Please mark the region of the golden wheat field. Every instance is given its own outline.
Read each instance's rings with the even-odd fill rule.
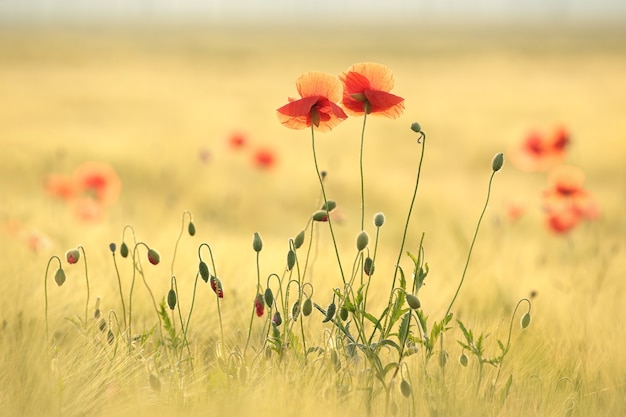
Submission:
[[[171,27],[137,29],[100,27],[91,29],[3,29],[0,33],[0,398],[1,416],[247,416],[382,415],[435,416],[626,416],[626,219],[626,35],[624,31],[594,28],[566,29],[336,28],[332,27],[183,29]],[[422,150],[424,154],[418,191],[399,263],[410,283],[413,263],[406,250],[426,261],[428,276],[419,292],[420,314],[405,307],[384,348],[352,347],[337,318],[325,322],[321,309],[295,319],[283,312],[282,326],[271,325],[268,304],[262,318],[252,314],[256,295],[270,285],[277,296],[293,238],[306,227],[308,252],[298,250],[298,275],[308,253],[304,294],[325,310],[345,290],[337,263],[338,254],[346,271],[363,260],[355,256],[361,216],[359,150],[363,118],[350,117],[329,132],[315,134],[316,153],[328,198],[338,202],[331,219],[337,250],[326,222],[307,223],[323,201],[312,155],[311,131],[281,127],[275,111],[297,95],[295,79],[310,70],[338,75],[357,62],[379,62],[393,70],[394,93],[405,99],[405,111],[399,118],[367,117],[363,154],[365,228],[374,247],[374,214],[386,215],[377,243],[376,270],[368,283],[367,310],[377,318],[387,305]],[[508,157],[531,131],[550,132],[559,127],[567,129],[571,139],[563,163],[579,167],[600,211],[565,234],[548,229],[541,201],[547,173],[520,170]],[[119,178],[119,195],[100,213],[49,194],[50,177],[68,175],[85,162],[107,163]],[[490,197],[447,331],[433,345],[430,359],[418,316],[432,326],[443,319],[461,279],[492,172],[492,157],[503,151],[504,167],[494,175]],[[199,252],[223,286],[223,299],[198,278]],[[481,340],[482,361],[456,341],[467,341],[457,318]],[[171,288],[176,277],[177,310],[156,312]],[[125,327],[131,284],[134,288],[132,332]],[[66,252],[79,247],[80,258],[74,266],[66,261]],[[489,363],[500,351],[498,340],[510,347],[502,361]],[[146,248],[158,249],[160,263],[149,265]],[[273,300],[290,313],[297,291],[292,284],[291,302]],[[530,300],[532,321],[526,329],[519,326],[528,306]],[[61,264],[67,279],[61,287],[55,284],[55,273]],[[427,138],[420,140],[410,126],[418,121]],[[253,250],[253,233],[263,238],[262,251]],[[130,246],[131,256],[120,256],[122,241]],[[512,203],[523,209],[519,217],[511,215]],[[186,232],[191,213],[196,234]],[[390,365],[381,375],[375,361]]]

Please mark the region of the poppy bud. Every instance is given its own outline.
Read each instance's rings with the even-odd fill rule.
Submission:
[[[123,241],[120,247],[120,255],[125,258],[128,256],[129,252],[129,250],[127,244],[124,242]]]
[[[328,212],[325,210],[320,210],[316,212],[315,212],[312,217],[314,221],[323,222],[329,221],[328,220]]]
[[[103,332],[106,330],[107,326],[105,319],[104,318],[100,320],[99,325],[99,330]]]
[[[366,275],[371,276],[374,272],[374,267],[373,260],[369,257],[365,259],[364,264],[364,271]]]
[[[293,250],[289,250],[287,257],[287,268],[290,272],[293,268],[296,260],[295,253]]]
[[[419,123],[417,122],[415,122],[411,124],[411,130],[412,130],[417,133],[421,133],[421,127]]]
[[[258,253],[259,252],[262,250],[263,244],[262,240],[260,236],[256,231],[253,236],[253,247],[254,251]]]
[[[522,329],[525,329],[530,325],[531,319],[530,313],[526,313],[522,318],[521,321],[521,325]]]
[[[280,312],[276,311],[272,319],[272,323],[276,326],[280,326],[282,323],[282,318],[280,314]]]
[[[190,236],[194,236],[196,232],[196,228],[193,222],[190,221],[188,225],[188,232]]]
[[[297,301],[293,304],[292,309],[292,318],[295,322],[296,321],[299,315],[300,311],[300,305],[299,301]]]
[[[337,205],[335,201],[333,200],[328,200],[322,205],[321,210],[323,210],[329,212],[336,208]]]
[[[418,297],[412,294],[408,293],[406,295],[406,299],[407,303],[411,309],[416,310],[420,308],[421,307],[421,303]]]
[[[294,245],[295,249],[297,249],[301,247],[304,242],[305,234],[304,230],[300,231],[294,240]]]
[[[112,331],[110,329],[107,333],[107,340],[110,345],[112,345],[114,341],[114,335]]]
[[[201,261],[200,260],[199,267],[199,271],[202,279],[206,282],[208,282],[209,278],[210,275],[208,266],[205,262]]]
[[[151,264],[156,265],[160,262],[160,257],[159,253],[155,250],[153,249],[149,249],[148,252],[148,259]]]
[[[366,231],[361,231],[357,237],[356,243],[357,249],[359,252],[365,249],[367,246],[369,242],[369,237]]]
[[[404,397],[408,398],[411,394],[412,390],[411,386],[407,380],[405,379],[403,379],[400,385],[401,393],[402,393]]]
[[[383,213],[377,213],[374,218],[374,224],[376,227],[380,227],[383,225],[385,221],[385,217]]]
[[[464,352],[460,355],[459,360],[460,364],[464,367],[466,367],[468,364],[468,358],[467,356]]]
[[[273,294],[270,288],[269,287],[265,290],[264,295],[265,303],[267,304],[269,308],[272,308],[274,299]]]
[[[59,268],[55,274],[55,281],[58,286],[62,286],[66,279],[66,275],[63,269],[61,268]]]
[[[258,317],[259,317],[263,316],[265,304],[263,295],[259,294],[257,294],[254,304],[256,313]]]
[[[109,244],[109,248],[112,253],[115,253],[116,249],[116,244],[112,242],[112,243]]]
[[[348,319],[348,315],[349,315],[348,309],[344,306],[340,309],[340,319],[344,321]]]
[[[312,302],[310,298],[306,298],[303,303],[302,309],[302,313],[305,317],[310,315],[312,311]]]
[[[76,264],[78,261],[80,257],[80,253],[78,249],[73,249],[66,252],[66,259],[69,264]]]
[[[223,290],[221,282],[217,277],[213,276],[211,276],[210,280],[210,284],[213,291],[217,294],[219,298],[223,298],[224,296],[223,294]]]
[[[168,307],[173,311],[176,305],[177,299],[176,291],[175,293],[174,289],[170,289],[168,293],[167,300]]]
[[[503,153],[498,153],[494,158],[492,162],[492,168],[494,172],[495,172],[499,171],[502,167],[504,162],[504,158]]]
[[[440,351],[438,357],[438,362],[440,367],[443,368],[446,366],[448,357],[448,353],[445,351]]]
[[[333,318],[336,311],[336,306],[334,302],[331,302],[328,307],[326,313],[323,323],[330,321]]]

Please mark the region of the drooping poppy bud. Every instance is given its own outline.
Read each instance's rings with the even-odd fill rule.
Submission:
[[[339,315],[342,321],[344,321],[348,319],[349,312],[347,308],[344,306],[342,306],[341,310],[340,308],[340,313]]]
[[[199,267],[199,271],[202,279],[206,282],[208,282],[209,278],[210,275],[208,266],[205,262],[201,261],[200,260]]]
[[[531,316],[530,313],[526,313],[522,318],[521,321],[521,325],[522,329],[526,329],[530,324],[531,320]]]
[[[167,300],[168,307],[172,310],[174,310],[175,307],[177,302],[177,296],[175,291],[172,287],[172,289],[170,289],[168,293]]]
[[[224,297],[223,290],[221,282],[218,277],[212,276],[211,276],[210,280],[210,284],[213,291],[217,294],[219,298],[223,298]]]
[[[113,242],[112,241],[109,245],[109,248],[112,253],[115,253],[116,249],[116,244]]]
[[[327,222],[328,220],[328,212],[324,210],[320,210],[316,212],[315,212],[312,217],[314,221],[321,222]]]
[[[421,125],[417,122],[413,122],[411,125],[411,130],[412,130],[417,133],[420,133],[421,131]]]
[[[407,303],[411,309],[416,310],[420,308],[421,307],[421,303],[418,297],[412,294],[408,293],[406,295],[406,299]]]
[[[254,306],[255,304],[255,310],[258,317],[259,317],[263,316],[264,312],[265,303],[263,295],[262,296],[260,293],[256,295]]]
[[[157,251],[153,249],[149,249],[148,252],[148,259],[151,264],[155,265],[159,264],[160,260],[160,256],[158,252]]]
[[[63,269],[61,268],[59,268],[55,274],[55,281],[58,286],[62,286],[66,279],[66,275]]]
[[[321,210],[323,210],[329,212],[336,208],[337,205],[335,201],[333,200],[328,200],[322,205]]]
[[[323,321],[323,323],[325,323],[329,321],[333,318],[336,311],[336,306],[334,302],[331,302],[327,308],[325,317]]]
[[[73,249],[66,252],[66,259],[69,264],[76,264],[78,261],[80,257],[80,253],[78,249]]]
[[[269,308],[272,308],[274,299],[273,294],[270,288],[269,287],[265,290],[264,295],[265,302]]]
[[[304,242],[305,234],[304,230],[303,230],[298,233],[294,240],[294,245],[295,249],[297,249],[301,247]]]
[[[302,309],[302,313],[305,317],[310,315],[312,311],[312,302],[310,298],[306,298],[303,303]]]
[[[196,228],[193,222],[191,220],[188,225],[188,232],[190,236],[194,236],[196,232]]]
[[[365,259],[364,264],[364,271],[366,275],[371,276],[374,272],[374,264],[372,258],[369,257]]]
[[[292,309],[292,318],[295,322],[296,321],[300,313],[300,305],[299,301],[297,301],[293,304]]]
[[[468,359],[467,355],[463,352],[462,352],[459,358],[459,360],[460,364],[464,367],[467,367],[468,363]]]
[[[404,397],[408,398],[411,394],[412,390],[411,386],[407,380],[406,379],[402,379],[400,386],[401,392],[402,393]]]
[[[494,158],[492,162],[492,168],[494,172],[495,172],[499,171],[502,167],[504,162],[504,158],[503,153],[498,153]]]
[[[280,312],[276,311],[272,319],[272,323],[276,326],[280,326],[282,323],[282,318]]]
[[[290,272],[292,270],[295,264],[296,260],[295,253],[293,250],[289,250],[287,257],[287,268]]]
[[[122,242],[121,246],[120,244],[120,255],[125,258],[129,255],[129,249],[126,243],[125,242]]]
[[[366,248],[369,242],[369,237],[367,233],[368,232],[362,231],[358,234],[356,241],[357,250],[360,252]]]

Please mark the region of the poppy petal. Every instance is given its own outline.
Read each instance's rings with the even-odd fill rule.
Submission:
[[[369,85],[369,89],[388,92],[392,90],[394,86],[394,78],[391,69],[384,65],[371,62],[365,62],[352,65],[348,70],[347,73],[353,72],[361,75],[368,80]]]
[[[365,90],[364,93],[372,108],[371,113],[373,114],[377,114],[394,119],[400,116],[404,110],[404,99],[400,97],[387,92],[370,90]]]
[[[300,96],[304,98],[314,96],[327,98],[331,101],[340,101],[342,94],[342,86],[337,77],[332,75],[320,72],[309,72],[301,75],[296,81],[296,86]]]

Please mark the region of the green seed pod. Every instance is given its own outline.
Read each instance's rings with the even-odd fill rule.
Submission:
[[[400,387],[402,395],[407,398],[411,395],[412,389],[410,383],[405,379],[404,378],[401,382]]]
[[[421,307],[421,303],[419,299],[419,298],[412,294],[408,293],[406,295],[406,299],[407,303],[411,309],[416,310],[420,308]]]
[[[320,210],[316,212],[315,212],[312,217],[314,221],[323,222],[329,221],[328,220],[328,212],[324,210]]]
[[[270,288],[269,287],[265,290],[264,295],[264,297],[266,305],[271,309],[272,308],[274,299],[273,294]]]
[[[323,210],[329,212],[336,208],[337,205],[335,201],[333,200],[328,200],[322,205],[321,210]]]
[[[367,246],[369,242],[369,237],[367,233],[368,232],[362,231],[358,234],[356,241],[357,250],[360,251],[364,250]]]
[[[56,271],[55,276],[55,281],[58,286],[62,286],[63,284],[66,280],[66,276],[64,270],[61,268],[60,268]]]
[[[364,271],[366,275],[371,276],[374,272],[374,267],[373,260],[369,257],[365,259],[364,264]]]
[[[531,319],[530,313],[528,312],[522,317],[521,321],[521,325],[522,329],[525,329],[530,325]]]
[[[114,341],[114,337],[115,338],[113,333],[110,329],[107,333],[107,340],[110,345],[112,345]]]
[[[342,306],[341,310],[340,308],[340,314],[339,314],[342,321],[346,321],[348,318],[349,313],[347,308],[345,306]]]
[[[305,317],[310,315],[312,311],[312,302],[310,298],[306,298],[303,303],[302,309],[302,313]]]
[[[188,225],[188,232],[190,236],[194,236],[196,232],[196,229],[194,223],[190,221]]]
[[[460,364],[464,367],[467,367],[468,363],[468,359],[467,355],[463,352],[462,352],[459,358],[459,360]]]
[[[292,309],[292,318],[295,322],[296,321],[299,315],[300,311],[300,305],[299,301],[297,301],[293,304]]]
[[[292,270],[295,264],[296,260],[295,252],[293,250],[289,250],[287,257],[287,268],[290,272]]]
[[[440,351],[438,357],[439,366],[442,368],[443,368],[446,366],[448,357],[448,353],[445,351]]]
[[[494,158],[492,162],[492,168],[494,172],[495,172],[499,171],[502,167],[504,162],[504,158],[503,153],[498,153]]]
[[[420,133],[421,131],[421,127],[419,123],[417,122],[415,122],[411,124],[411,130],[412,130],[417,133]]]
[[[129,255],[129,249],[126,243],[124,242],[123,241],[120,247],[120,255],[125,258]]]
[[[175,307],[177,302],[177,297],[176,293],[174,289],[170,289],[168,293],[167,300],[168,307],[172,310],[174,310]]]
[[[199,270],[201,277],[204,281],[208,283],[209,277],[210,275],[208,266],[204,261],[200,261],[199,266]]]
[[[259,234],[260,233],[255,232],[253,236],[253,247],[254,251],[258,253],[259,252],[262,250],[263,244],[262,240]]]
[[[376,227],[380,227],[384,224],[385,220],[385,217],[383,213],[377,213],[374,217],[374,224]]]
[[[336,310],[336,306],[334,302],[331,302],[328,307],[326,313],[323,323],[330,321],[334,317]]]
[[[301,247],[304,242],[305,235],[305,231],[303,230],[298,233],[294,240],[294,245],[295,249],[297,249]]]

